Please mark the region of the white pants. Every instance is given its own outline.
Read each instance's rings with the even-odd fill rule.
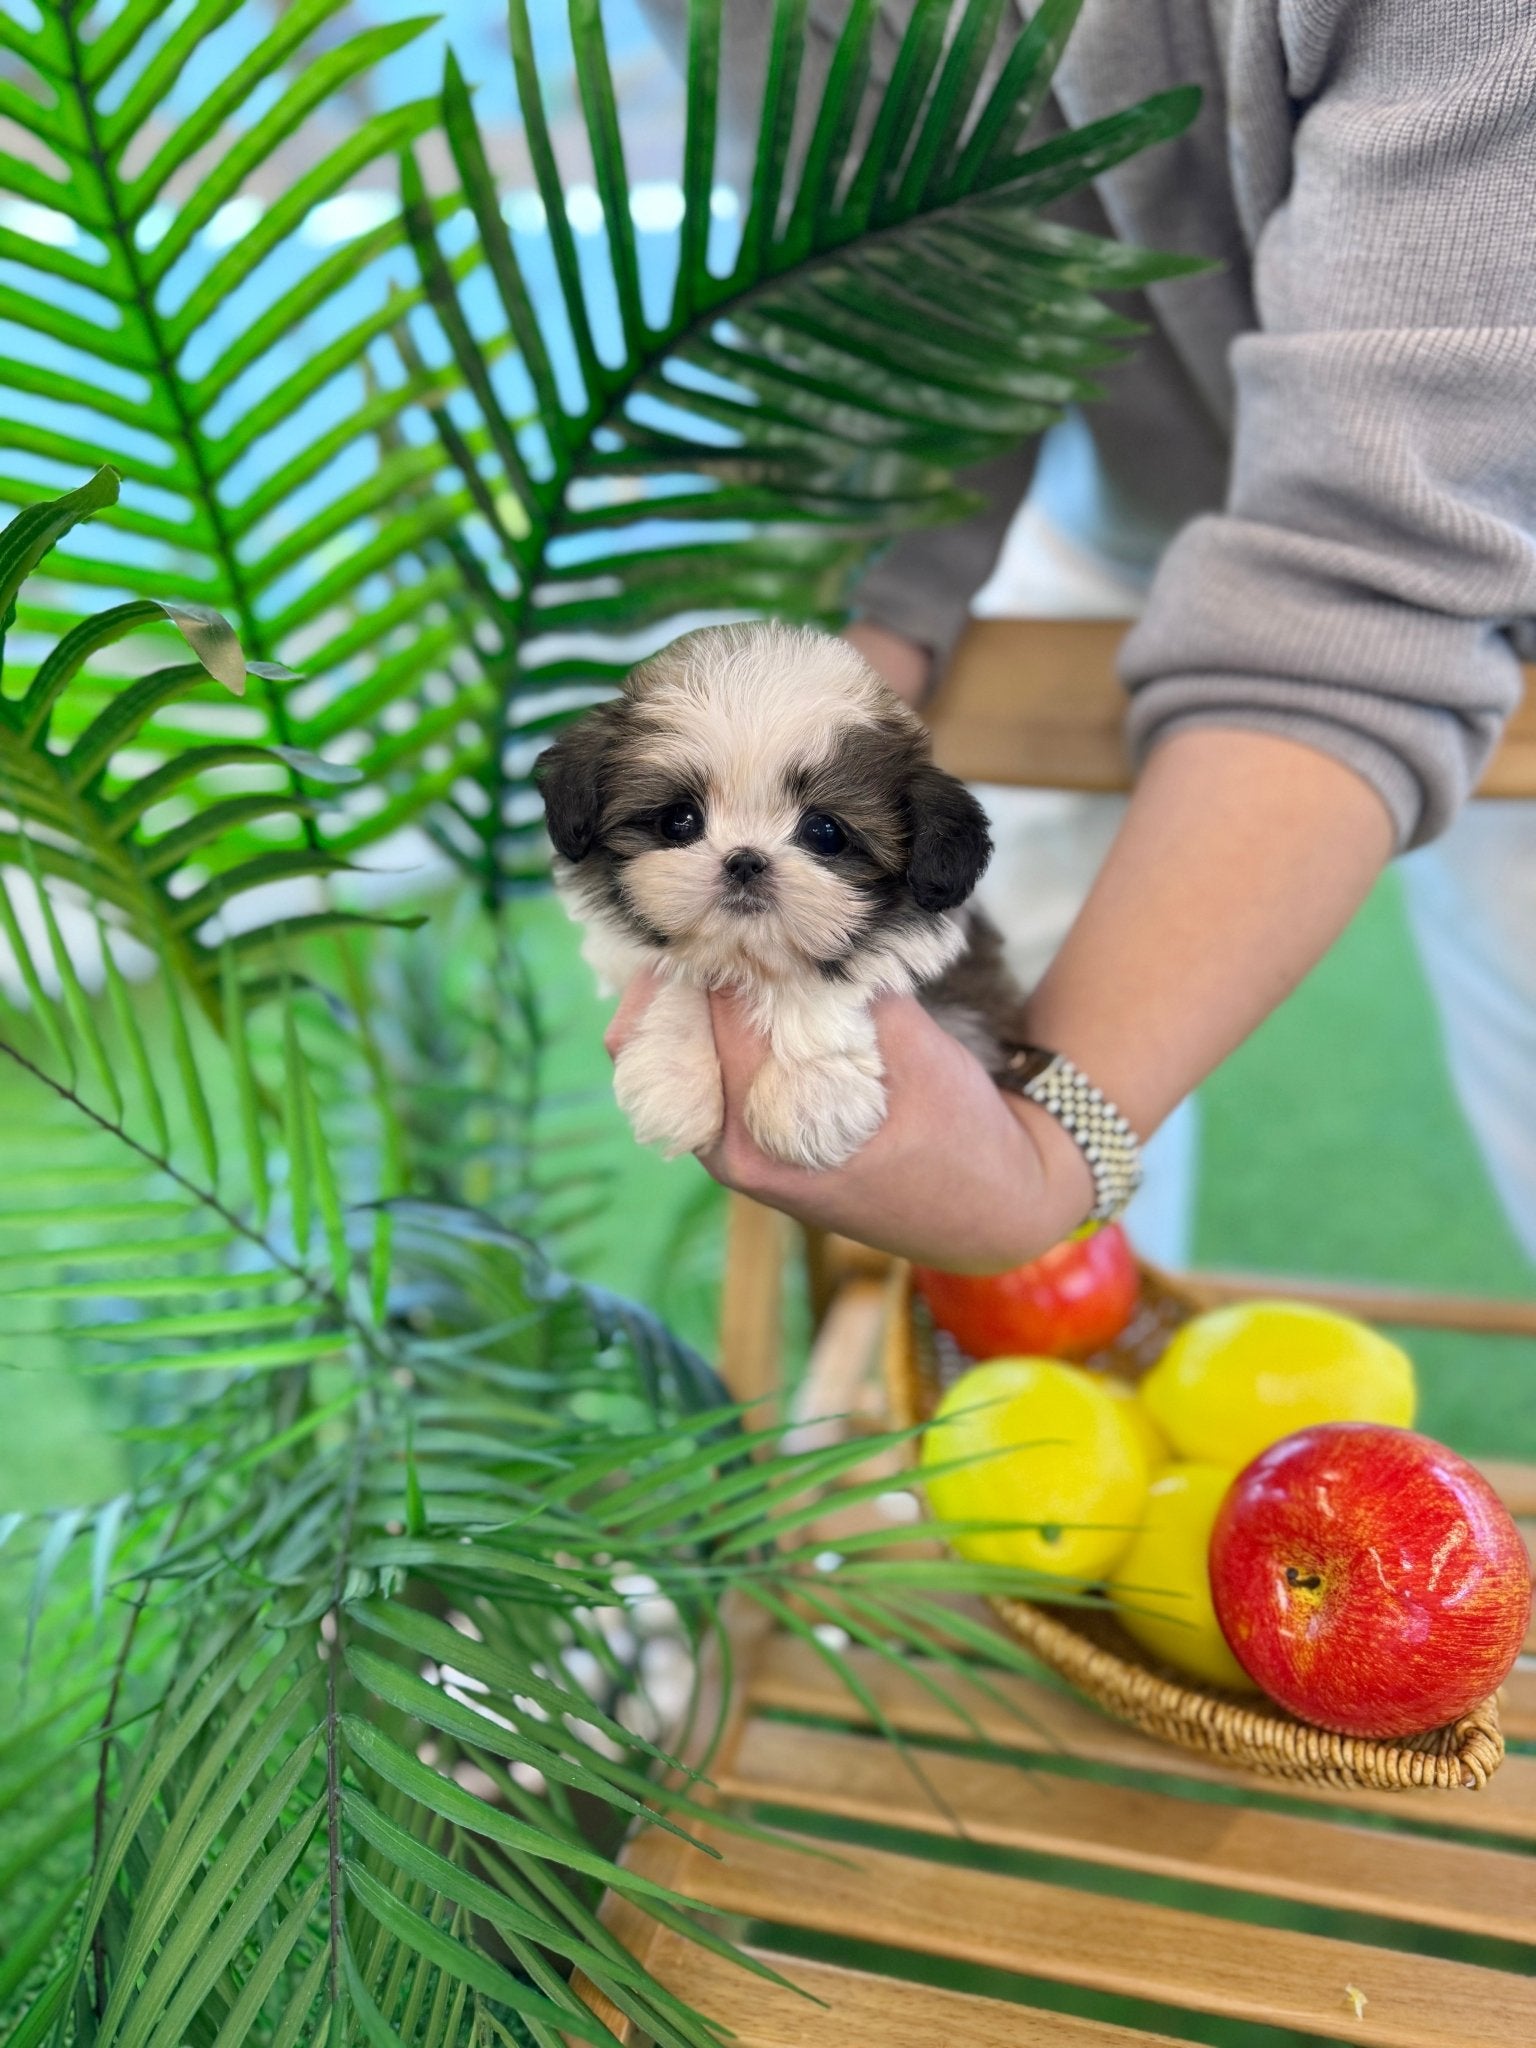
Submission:
[[[1531,1260],[1536,1261],[1536,802],[1472,802],[1441,840],[1404,858],[1399,867],[1409,922],[1440,1014],[1452,1083],[1512,1228]]]
[[[1471,803],[1442,840],[1403,859],[1399,869],[1408,916],[1442,1025],[1450,1071],[1459,1101],[1516,1236],[1536,1261],[1536,803],[1487,802]],[[1033,985],[1065,935],[1119,825],[1123,799],[986,787],[979,792],[993,819],[997,853],[982,886],[981,899],[1006,936],[1010,963],[1026,988]],[[1015,521],[996,571],[974,605],[980,615],[1023,617],[1129,617],[1140,608],[1141,590],[1062,537],[1028,504]],[[1139,1250],[1153,1262],[1176,1267],[1190,1263],[1200,1140],[1194,1099],[1175,1111],[1145,1149],[1146,1180],[1124,1221]]]

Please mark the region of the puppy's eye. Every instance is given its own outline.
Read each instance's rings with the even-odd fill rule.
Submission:
[[[845,850],[848,844],[847,834],[839,822],[828,814],[810,812],[802,818],[797,835],[798,843],[807,851],[824,858],[831,858]]]
[[[668,806],[656,816],[656,830],[659,838],[669,845],[682,846],[692,843],[701,837],[704,831],[704,819],[700,807],[691,801],[681,801]]]

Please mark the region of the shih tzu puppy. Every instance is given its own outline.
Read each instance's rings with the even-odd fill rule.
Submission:
[[[770,1046],[745,1103],[746,1126],[764,1153],[806,1169],[841,1165],[879,1129],[887,1107],[871,1005],[881,993],[913,993],[995,1073],[1001,1068],[1000,1044],[1024,1000],[1004,969],[998,933],[967,903],[992,850],[985,815],[971,793],[932,763],[926,730],[849,645],[814,630],[745,623],[690,632],[632,670],[620,696],[576,720],[545,753],[538,769],[561,897],[586,932],[585,955],[612,992],[642,968],[654,969],[662,985],[616,1061],[615,1091],[640,1140],[674,1154],[708,1148],[720,1136],[724,1104],[707,999],[710,989],[737,988]]]

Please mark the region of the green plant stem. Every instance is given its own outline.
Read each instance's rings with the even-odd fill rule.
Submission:
[[[340,1755],[339,1750],[339,1674],[342,1664],[343,1603],[369,1426],[361,1422],[355,1435],[337,1550],[330,1608],[331,1636],[327,1644],[325,1737],[329,1955],[328,1960],[328,1987],[333,2013],[340,1997],[343,1936]]]
[[[71,1087],[55,1079],[10,1042],[0,1039],[0,1053],[94,1124],[100,1130],[119,1141],[151,1167],[167,1176],[201,1206],[208,1208],[244,1239],[261,1250],[273,1263],[302,1284],[306,1292],[321,1301],[350,1326],[352,1321],[345,1305],[330,1288],[320,1286],[304,1268],[288,1258],[267,1239],[232,1211],[214,1192],[197,1184],[166,1158],[136,1138],[121,1125],[97,1111]]]
[[[91,1867],[93,1874],[99,1864],[107,1817],[107,1796],[111,1749],[110,1735],[133,1641],[148,1598],[149,1581],[146,1576],[134,1601],[114,1666],[107,1703],[102,1718],[96,1784],[94,1792]],[[99,2021],[106,2008],[106,1962],[104,1925],[99,1916],[92,1936],[94,2010]]]
[[[137,1630],[149,1598],[151,1575],[147,1572],[143,1575],[114,1665],[108,1698],[101,1722],[100,1747],[93,1807],[91,1870],[93,1875],[99,1865],[107,1819],[107,1792],[112,1738],[117,1706]],[[104,1919],[99,1916],[92,1934],[94,2008],[99,2021],[106,2008],[106,1960]],[[167,1530],[161,1547],[162,1557],[173,1545],[192,1503],[184,1500]]]

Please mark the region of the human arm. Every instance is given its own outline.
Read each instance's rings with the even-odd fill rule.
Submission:
[[[1536,23],[1507,0],[1403,11],[1382,0],[1318,0],[1291,13],[1302,26],[1287,84],[1298,113],[1291,191],[1261,234],[1255,271],[1263,326],[1235,350],[1238,442],[1227,511],[1193,523],[1167,557],[1127,654],[1134,740],[1146,766],[1123,832],[1077,926],[1029,1008],[1027,1033],[1074,1056],[1145,1134],[1276,1004],[1332,942],[1392,850],[1440,830],[1474,782],[1519,688],[1507,626],[1536,613],[1536,542],[1528,515],[1536,482],[1536,335],[1528,282],[1536,267],[1536,172],[1527,115],[1536,86]],[[901,1086],[918,1027],[896,1036],[883,1018],[893,1106],[889,1125],[848,1169],[817,1187],[751,1156],[735,1118],[712,1168],[734,1184],[814,1220],[898,1249],[917,1249],[939,1214],[964,1263],[997,1263],[1001,1240],[1020,1258],[1059,1235],[1087,1209],[1087,1183],[1067,1141],[1038,1110],[1009,1100],[1001,1107],[1029,1142],[1022,1152],[968,1086],[943,1101]],[[756,1051],[725,1003],[714,1026],[736,1105]]]
[[[1370,785],[1326,755],[1282,738],[1211,728],[1174,736],[1152,754],[1111,852],[1069,937],[1025,1010],[1024,1035],[1073,1057],[1146,1137],[1299,981],[1342,931],[1392,852],[1392,818]],[[729,995],[711,1005],[728,1106],[725,1138],[703,1161],[717,1179],[807,1222],[931,1263],[983,1270],[1021,1263],[1064,1237],[1092,1205],[1092,1184],[1074,1142],[1037,1106],[997,1090],[978,1063],[910,1001],[883,1003],[878,1014],[890,1103],[886,1125],[851,1162],[832,1173],[806,1174],[764,1158],[746,1135],[741,1104],[764,1049]]]
[[[1172,738],[1152,756],[1088,902],[1025,1013],[1024,1034],[1077,1060],[1145,1136],[1297,983],[1343,929],[1392,851],[1392,819],[1369,785],[1323,753],[1270,735],[1205,728]],[[756,1150],[743,1124],[744,1096],[765,1050],[732,996],[715,996],[711,1008],[728,1103],[724,1138],[703,1160],[717,1179],[807,1222],[931,1263],[981,1269],[1005,1267],[1037,1255],[1080,1223],[1092,1203],[1092,1184],[1074,1142],[1037,1106],[998,1091],[979,1064],[910,1000],[884,1002],[877,1013],[890,1097],[886,1124],[845,1167],[817,1175],[778,1165]],[[647,993],[634,989],[616,1017],[609,1048],[621,1043]]]

